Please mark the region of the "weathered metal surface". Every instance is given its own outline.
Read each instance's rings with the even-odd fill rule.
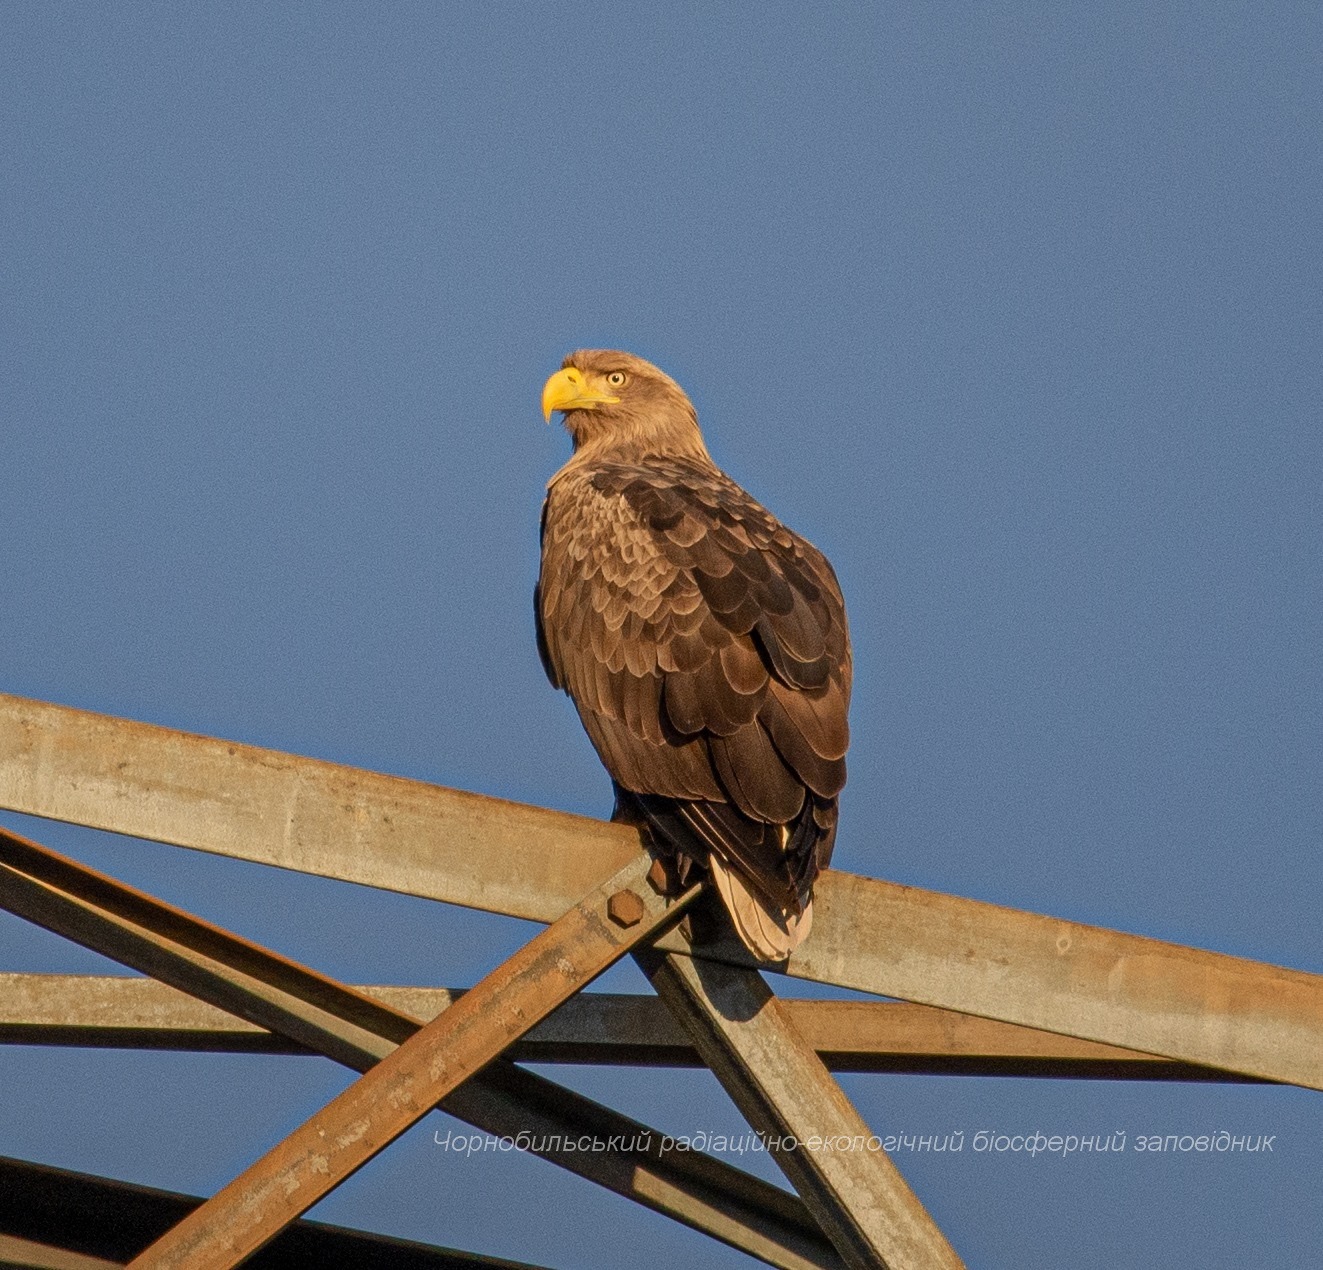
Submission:
[[[837,872],[815,891],[815,932],[788,966],[792,974],[874,991],[886,995],[1281,1082],[1323,1089],[1323,976],[1106,929]]]
[[[0,807],[548,922],[638,849],[632,829],[15,697],[0,696]],[[829,870],[816,885],[814,934],[781,969],[784,973],[1274,1080],[1323,1089],[1323,976]],[[715,946],[697,950],[706,958],[748,964],[739,948]],[[679,934],[671,934],[662,946],[688,953]]]
[[[899,1002],[830,1001],[780,998],[780,1007],[830,1071],[1219,1082],[1247,1082],[1254,1078],[1158,1059],[1142,1053],[929,1007]],[[150,978],[0,972],[0,1044],[17,1044],[305,1054],[316,1052]],[[600,1065],[697,1067],[704,1065],[685,1032],[658,998],[634,994],[582,993],[567,1001],[506,1052],[511,1061]],[[369,985],[351,989],[416,1019],[431,1020],[464,991],[457,989]]]
[[[133,1270],[231,1270],[417,1122],[439,1101],[503,1052],[513,1041],[629,951],[676,919],[698,893],[697,887],[670,903],[643,885],[651,860],[641,852],[633,862],[577,902],[570,910],[474,986],[465,996],[390,1053],[362,1077],[133,1261]],[[645,892],[645,916],[626,931],[611,922],[606,911],[610,896],[627,887]]]
[[[154,1189],[0,1156],[0,1263],[54,1270],[102,1270],[123,1264],[202,1203],[197,1197]],[[535,1266],[308,1221],[296,1222],[246,1264],[250,1270],[305,1270],[309,1267],[389,1267],[393,1270],[539,1270]]]
[[[0,694],[0,807],[259,862],[549,922],[631,859],[638,849],[637,835],[620,826],[297,756]]]
[[[16,835],[0,829],[0,904],[102,953],[160,977],[165,981],[100,979],[90,1007],[98,1015],[107,998],[135,996],[140,1014],[171,985],[234,1011],[253,1027],[264,1026],[362,1072],[423,1026],[417,1015],[345,986]],[[441,1109],[493,1135],[529,1142],[533,1154],[786,1270],[839,1266],[838,1258],[800,1202],[778,1189],[701,1153],[664,1152],[654,1130],[500,1058],[441,1100]],[[242,1021],[218,1010],[201,1020],[206,1027],[228,1018],[241,1027]],[[618,1144],[602,1150],[578,1150],[584,1140]],[[175,999],[196,1013],[210,1008],[174,993]],[[416,1007],[423,989],[402,994]],[[433,1014],[442,1004],[432,995]]]
[[[688,1030],[697,1048],[753,1128],[775,1143],[793,1141],[793,1146],[773,1148],[774,1157],[849,1265],[857,1270],[956,1270],[964,1265],[881,1147],[869,1149],[876,1139],[756,971],[644,950],[636,958],[664,1002]]]

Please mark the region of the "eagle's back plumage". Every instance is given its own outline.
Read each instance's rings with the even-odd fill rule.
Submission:
[[[789,530],[713,464],[698,454],[613,456],[581,450],[550,483],[542,519],[542,567],[535,602],[540,653],[552,683],[568,692],[617,789],[617,816],[646,826],[657,846],[679,860],[682,877],[695,865],[707,865],[742,941],[764,960],[781,960],[808,932],[812,881],[830,859],[837,823],[837,797],[844,783],[851,662],[843,599],[831,566],[815,547]]]

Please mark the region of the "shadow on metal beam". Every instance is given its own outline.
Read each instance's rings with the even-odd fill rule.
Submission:
[[[37,1245],[32,1254],[17,1264],[36,1265],[37,1248],[49,1250],[49,1266],[78,1264],[59,1254],[71,1253],[116,1264],[126,1263],[203,1202],[200,1198],[135,1185],[0,1156],[0,1235]],[[313,1267],[351,1266],[364,1270],[540,1270],[528,1264],[417,1243],[303,1220],[288,1229],[247,1263],[254,1270],[309,1270]]]

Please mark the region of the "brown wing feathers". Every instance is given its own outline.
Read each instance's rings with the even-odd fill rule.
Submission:
[[[813,856],[826,807],[804,818],[806,793],[832,801],[844,782],[848,672],[843,606],[826,562],[726,479],[691,465],[666,464],[647,471],[626,468],[598,470],[584,489],[562,501],[554,490],[547,507],[557,515],[546,541],[548,567],[539,593],[540,642],[551,681],[568,688],[615,781],[631,793],[732,803],[743,815],[737,819],[709,807],[691,817],[691,827],[750,874],[777,904],[796,906],[817,868]],[[789,841],[765,828],[794,825]]]
[[[543,567],[535,598],[539,649],[551,683],[569,692],[595,747],[616,783],[621,814],[648,824],[661,845],[698,863],[714,858],[713,875],[742,936],[760,956],[782,956],[808,929],[794,930],[816,873],[827,864],[835,834],[837,795],[844,783],[851,657],[842,598],[830,565],[815,548],[786,529],[707,459],[699,438],[697,455],[604,455],[594,463],[572,460],[552,482],[543,514]]]

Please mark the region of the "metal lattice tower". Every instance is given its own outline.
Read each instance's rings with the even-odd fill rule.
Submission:
[[[763,970],[897,999],[883,1003],[780,999],[736,944],[690,945],[674,927],[699,892],[668,899],[652,886],[649,860],[632,828],[6,695],[0,697],[0,808],[547,923],[546,929],[469,990],[347,986],[5,830],[0,830],[0,906],[145,974],[147,979],[0,973],[0,1041],[320,1053],[363,1074],[350,1087],[207,1201],[12,1160],[0,1160],[0,1264],[86,1270],[118,1265],[218,1270],[238,1265],[514,1266],[508,1262],[299,1221],[301,1213],[436,1106],[489,1134],[524,1139],[545,1159],[778,1267],[956,1267],[962,1263],[832,1077],[832,1070],[1271,1081],[1323,1089],[1323,976],[831,870],[816,882],[814,934],[785,964]],[[662,1134],[521,1067],[520,1061],[708,1065],[799,1192],[797,1197],[708,1155],[662,1150]],[[581,993],[583,986],[627,954],[645,970],[657,997]]]

